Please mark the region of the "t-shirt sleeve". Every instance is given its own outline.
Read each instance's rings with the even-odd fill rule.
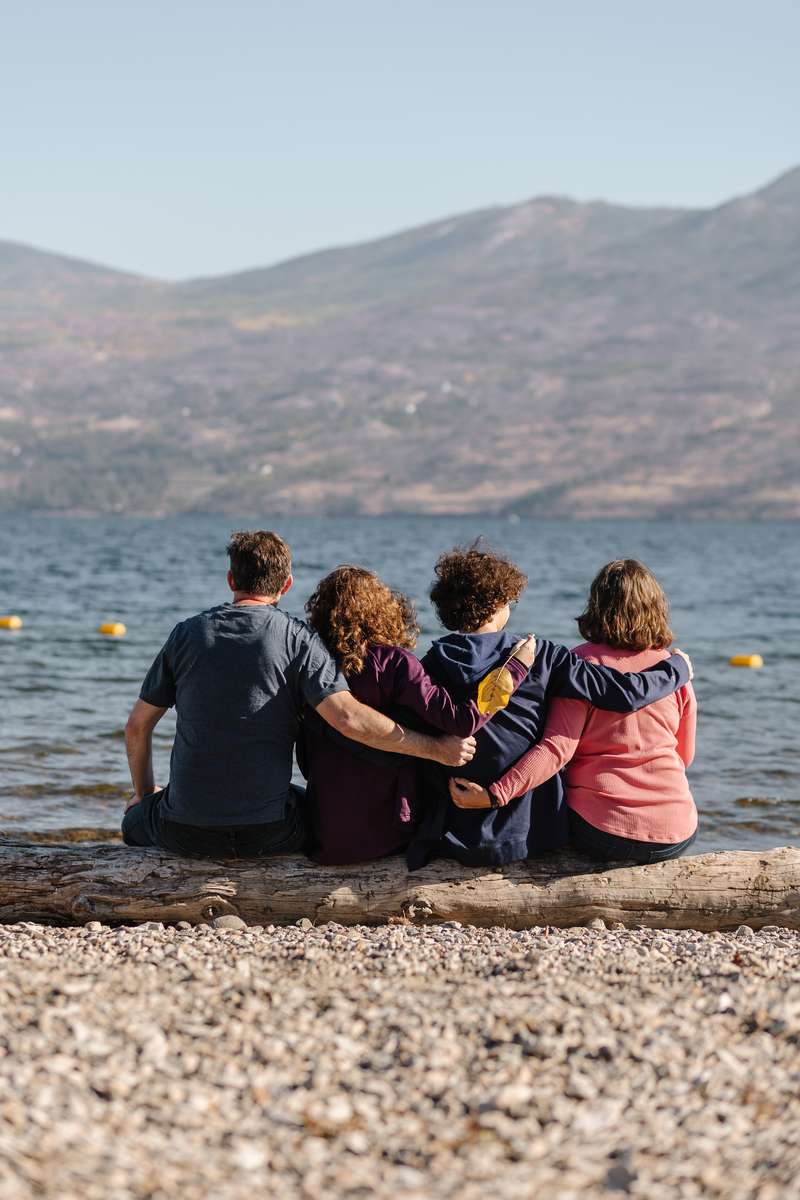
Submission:
[[[334,659],[317,634],[309,634],[304,641],[299,658],[299,688],[303,701],[314,709],[327,697],[336,693],[349,690],[346,679],[339,670]]]
[[[146,675],[140,691],[140,699],[156,707],[167,708],[174,706],[176,699],[176,690],[173,659],[173,651],[175,630],[174,629],[156,657]]]

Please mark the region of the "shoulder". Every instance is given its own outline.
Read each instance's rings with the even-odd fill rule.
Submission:
[[[544,666],[551,666],[561,657],[569,653],[567,648],[560,644],[537,636],[536,643],[536,656],[535,665]]]
[[[598,643],[587,642],[583,642],[571,648],[571,653],[582,660],[586,660],[598,663],[602,661],[604,657],[613,657],[617,652],[613,651],[610,647],[602,645]]]
[[[229,605],[217,605],[185,618],[174,626],[172,634],[187,634],[214,624]]]
[[[214,617],[219,608],[212,608],[185,618],[174,625],[167,639],[168,644],[182,642],[196,637],[202,633],[209,625],[213,624]]]
[[[573,653],[583,659],[604,666],[612,667],[623,672],[640,672],[668,658],[671,654],[668,649],[633,650],[611,646],[607,644],[586,642],[574,648]]]
[[[289,635],[307,640],[317,639],[321,640],[318,635],[305,620],[292,615],[279,608],[272,606],[272,619],[277,627],[284,628]]]
[[[598,647],[590,643],[583,643],[573,648],[560,643],[537,638],[537,661],[540,665],[540,669],[547,672],[560,671],[574,668],[576,659],[589,662],[599,662]]]
[[[273,629],[281,630],[286,638],[289,645],[297,652],[311,651],[328,657],[332,657],[323,639],[306,621],[290,615],[279,609],[274,609],[274,622]]]
[[[423,669],[419,659],[410,649],[390,644],[370,643],[368,650],[368,660],[378,674],[389,673],[401,673],[411,675],[420,674]]]
[[[370,643],[369,650],[370,655],[374,655],[377,661],[405,664],[419,665],[419,660],[413,651],[405,647],[394,645]]]

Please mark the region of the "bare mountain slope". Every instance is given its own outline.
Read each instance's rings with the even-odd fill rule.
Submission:
[[[369,243],[309,255],[271,268],[169,286],[0,242],[0,505],[88,511],[421,511],[496,510],[565,515],[657,515],[800,516],[800,172],[798,168],[756,193],[704,211],[646,210],[548,197],[460,216]]]

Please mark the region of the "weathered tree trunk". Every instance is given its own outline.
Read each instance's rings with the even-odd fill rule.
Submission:
[[[250,924],[287,923],[306,917],[313,921],[371,925],[400,920],[428,923],[456,920],[468,925],[517,927],[581,925],[596,917],[630,926],[711,930],[772,924],[800,930],[800,850],[786,847],[763,852],[719,852],[648,866],[596,867],[585,859],[563,853],[498,869],[464,868],[446,860],[409,875],[401,858],[348,867],[321,867],[294,855],[245,862],[180,858],[156,851],[105,845],[51,845],[7,840],[0,841],[0,921],[41,920],[78,924],[97,919],[108,922],[177,921],[203,922],[224,914],[236,914]]]

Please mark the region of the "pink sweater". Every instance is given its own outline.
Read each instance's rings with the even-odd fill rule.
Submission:
[[[672,695],[628,716],[599,710],[580,700],[556,699],[550,706],[543,738],[490,788],[503,804],[547,780],[566,764],[566,798],[568,806],[595,828],[637,841],[673,844],[690,837],[697,825],[697,814],[685,772],[695,756],[696,700],[690,683]],[[653,650],[634,652],[586,642],[574,649],[580,657],[627,672],[640,671],[667,657],[669,651]]]

